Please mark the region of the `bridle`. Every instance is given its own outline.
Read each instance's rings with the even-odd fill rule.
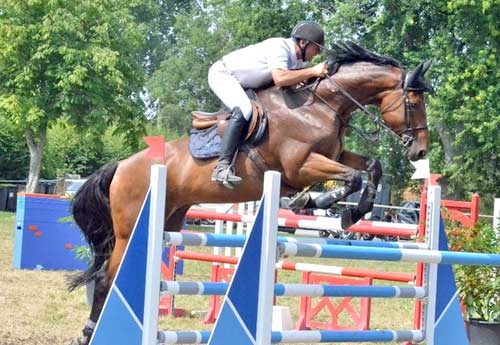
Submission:
[[[409,82],[410,74],[404,71],[402,78],[403,101],[404,103],[404,112],[405,128],[402,130],[395,133],[401,138],[401,142],[405,148],[411,145],[415,137],[415,132],[423,130],[429,130],[427,125],[412,127],[411,124],[411,117],[414,111],[413,106],[409,100],[408,92],[414,92],[423,93],[427,91],[427,87],[415,88],[417,87],[411,87]],[[381,110],[382,114],[384,112]]]
[[[412,104],[410,103],[408,93],[411,92],[423,92],[428,91],[427,88],[417,88],[409,86],[410,78],[410,74],[404,71],[402,75],[401,82],[397,87],[402,89],[402,101],[404,104],[404,116],[405,126],[402,130],[396,131],[391,128],[380,118],[357,100],[343,88],[329,75],[324,78],[328,82],[337,89],[373,121],[378,129],[371,133],[367,133],[356,127],[349,125],[345,119],[323,98],[317,94],[316,89],[319,85],[322,79],[318,79],[316,86],[312,90],[313,94],[334,112],[344,125],[354,129],[370,142],[376,142],[378,139],[378,134],[381,127],[400,141],[404,148],[409,148],[415,139],[415,133],[422,130],[428,130],[428,125],[412,127],[411,119],[414,111]],[[392,108],[400,98],[396,98],[395,100],[383,109],[380,110],[382,114]]]

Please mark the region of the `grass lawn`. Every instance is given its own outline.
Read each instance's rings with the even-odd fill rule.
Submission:
[[[81,329],[88,316],[89,309],[86,303],[84,288],[70,293],[66,289],[66,276],[72,272],[60,271],[45,271],[13,270],[12,265],[15,213],[0,212],[0,325],[0,345],[28,344],[33,345],[45,345],[64,344],[80,334]],[[371,318],[371,329],[413,329],[413,301],[400,299],[372,299]],[[185,330],[209,330],[211,326],[202,323],[203,314],[208,304],[208,297],[200,296],[176,296],[176,307],[184,309],[188,312],[188,316],[183,318],[162,317],[160,321],[160,329]],[[415,272],[415,264],[321,259],[305,259],[300,262],[317,263],[410,273]],[[184,274],[178,280],[189,281],[209,280],[211,264],[190,261],[185,264]],[[291,308],[293,322],[297,322],[298,297],[282,297],[277,299],[277,304]],[[300,273],[287,271],[279,272],[279,281],[285,283],[300,283]],[[190,250],[201,250],[198,248],[190,248]]]

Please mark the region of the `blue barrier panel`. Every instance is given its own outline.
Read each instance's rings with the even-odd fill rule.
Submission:
[[[79,229],[72,220],[70,212],[70,200],[65,198],[40,194],[19,194],[17,200],[17,206],[15,230],[13,268],[18,269],[63,270],[81,270],[86,269],[88,265],[87,261],[76,257],[75,247],[87,245],[81,234]]]

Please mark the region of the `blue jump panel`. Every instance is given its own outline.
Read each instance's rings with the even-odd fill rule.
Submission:
[[[75,246],[88,246],[79,229],[72,220],[70,211],[71,201],[65,198],[40,194],[19,194],[17,200],[17,206],[15,230],[13,268],[18,269],[68,270],[82,270],[88,267],[87,261],[76,257]]]

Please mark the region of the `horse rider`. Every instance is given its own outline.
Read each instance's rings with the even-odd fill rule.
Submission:
[[[208,82],[210,87],[215,94],[232,113],[229,122],[222,139],[222,146],[216,168],[213,172],[211,180],[219,183],[230,189],[235,185],[240,183],[242,179],[235,175],[233,164],[234,157],[242,141],[247,123],[252,115],[252,105],[244,90],[248,88],[253,89],[269,85],[273,82],[277,86],[281,87],[292,86],[313,77],[323,77],[328,71],[327,63],[320,63],[308,68],[303,68],[303,61],[310,61],[319,54],[324,44],[324,29],[318,24],[311,21],[301,21],[293,28],[290,38],[275,37],[234,51],[224,56],[210,67],[208,74]]]

